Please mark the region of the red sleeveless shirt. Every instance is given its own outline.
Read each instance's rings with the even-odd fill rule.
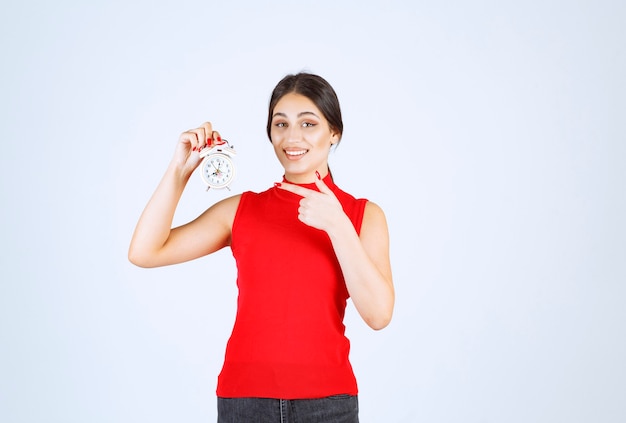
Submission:
[[[343,322],[348,294],[340,267],[329,238],[325,232],[308,226],[297,219],[300,196],[274,187],[261,193],[244,192],[233,223],[231,247],[238,269],[237,285],[239,290],[236,318],[231,336],[227,344],[224,364],[218,379],[217,395],[221,397],[254,397],[287,399],[316,398],[339,394],[357,394],[357,384],[349,359],[350,343],[346,336]],[[337,197],[358,233],[360,230],[366,199],[356,199],[338,188],[329,176],[323,180]],[[301,185],[317,191],[315,184]]]

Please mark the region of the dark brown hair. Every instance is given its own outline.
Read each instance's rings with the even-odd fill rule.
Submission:
[[[295,74],[287,75],[280,81],[274,89],[270,99],[267,126],[267,134],[271,142],[271,128],[274,109],[279,100],[288,93],[296,93],[304,96],[311,100],[321,112],[328,122],[331,129],[339,134],[338,144],[341,139],[343,131],[343,124],[339,102],[336,93],[330,84],[323,78],[317,75],[303,72]]]

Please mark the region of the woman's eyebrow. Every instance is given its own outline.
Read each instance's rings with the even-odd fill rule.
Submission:
[[[311,111],[304,111],[299,113],[298,112],[297,118],[301,117],[305,115],[312,115],[318,118],[320,117],[315,113]],[[272,115],[272,118],[279,116],[284,117],[286,118],[287,116],[285,113],[281,112],[277,112]]]

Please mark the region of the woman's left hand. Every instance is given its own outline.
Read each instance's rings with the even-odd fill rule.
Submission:
[[[347,217],[338,199],[326,184],[319,178],[314,181],[320,192],[297,185],[285,182],[276,185],[278,188],[289,191],[302,197],[298,210],[298,219],[307,225],[328,232],[332,229],[333,226]]]

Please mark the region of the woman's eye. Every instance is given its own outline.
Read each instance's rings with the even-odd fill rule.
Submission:
[[[286,126],[287,125],[283,122],[278,122],[274,125],[277,127],[282,128]]]
[[[312,127],[316,125],[313,123],[307,122],[303,122],[302,126],[305,127]]]

